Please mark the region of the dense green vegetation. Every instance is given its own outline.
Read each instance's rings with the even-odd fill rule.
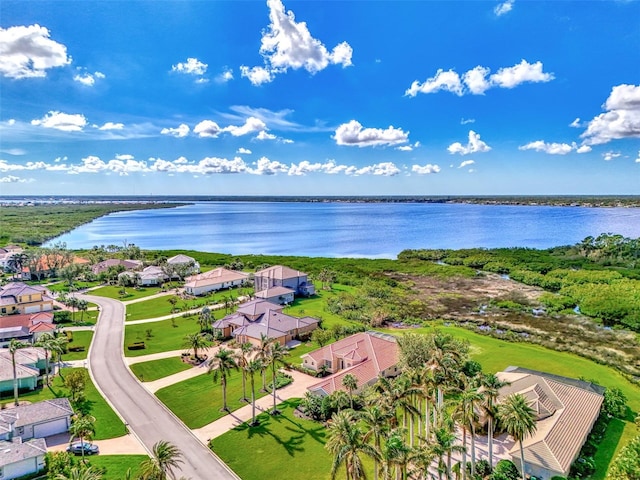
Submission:
[[[130,203],[110,203],[112,204],[70,205],[61,204],[30,206],[1,206],[0,211],[0,244],[14,243],[35,246],[43,243],[94,219],[114,212],[123,211],[175,207],[176,204]]]

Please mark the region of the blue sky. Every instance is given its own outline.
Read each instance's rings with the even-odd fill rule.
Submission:
[[[0,5],[0,194],[245,195],[373,195],[640,194],[640,1],[284,1],[54,1],[4,1]]]

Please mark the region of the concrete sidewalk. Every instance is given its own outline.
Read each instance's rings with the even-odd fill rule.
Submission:
[[[245,422],[251,420],[252,416],[252,409],[251,402],[245,406],[199,429],[194,429],[193,432],[204,444],[208,444],[209,440],[217,437]],[[276,399],[278,404],[286,400],[293,398],[303,398],[306,392],[308,387],[318,382],[318,378],[314,377],[293,370],[284,372],[293,377],[293,383],[276,391]],[[270,394],[261,398],[256,401],[256,416],[265,411],[269,411],[273,406],[273,396]],[[256,385],[257,390],[260,385]]]

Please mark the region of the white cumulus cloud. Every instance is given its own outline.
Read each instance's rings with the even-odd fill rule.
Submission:
[[[99,127],[97,129],[105,131],[110,130],[121,130],[124,128],[124,124],[122,123],[106,122],[106,123]]]
[[[228,132],[235,136],[241,136],[256,132],[265,131],[267,128],[266,124],[261,120],[255,117],[248,117],[243,125],[239,126],[230,125],[222,129],[222,132]]]
[[[638,153],[638,157],[636,158],[635,163],[640,163],[640,150]]]
[[[225,67],[222,72],[216,77],[216,81],[220,83],[225,83],[229,81],[234,79],[233,72],[233,70],[227,67]]]
[[[612,88],[611,94],[603,106],[606,112],[595,117],[588,123],[587,130],[581,135],[586,145],[604,144],[617,139],[640,137],[640,85],[621,84]]]
[[[466,160],[461,162],[458,168],[460,169],[475,164],[475,161],[473,160]]]
[[[610,161],[621,156],[621,153],[617,152],[610,151],[602,154],[604,160],[606,161]]]
[[[507,0],[499,4],[494,8],[494,12],[496,16],[501,16],[511,11],[515,2],[515,0]]]
[[[532,150],[549,154],[554,155],[565,155],[569,153],[578,148],[576,144],[558,143],[553,142],[549,143],[542,140],[537,140],[539,141],[534,141],[522,146],[518,146],[519,150]]]
[[[427,94],[442,91],[448,91],[460,96],[470,93],[476,95],[484,94],[485,91],[491,88],[513,88],[523,83],[541,83],[548,82],[554,79],[554,75],[543,71],[543,64],[539,61],[532,64],[523,59],[520,63],[513,66],[500,68],[495,74],[489,75],[491,69],[479,65],[461,75],[453,70],[444,71],[443,69],[438,69],[435,76],[427,79],[423,84],[416,80],[411,85],[405,92],[406,96],[414,97],[419,93]]]
[[[591,152],[592,151],[592,147],[587,145],[582,145],[576,149],[576,152],[580,154],[585,153]]]
[[[69,132],[74,131],[81,131],[87,124],[86,118],[81,114],[69,114],[56,111],[50,111],[40,119],[35,119],[31,121],[32,125],[40,126]]]
[[[25,179],[12,175],[9,175],[4,177],[0,177],[0,183],[27,183],[28,181],[29,180]]]
[[[481,139],[480,135],[472,130],[470,130],[468,136],[468,141],[467,145],[462,145],[460,142],[456,142],[450,145],[447,149],[450,154],[454,154],[467,155],[472,153],[487,152],[491,150],[491,147],[483,141]]]
[[[245,154],[247,155],[252,153],[252,151],[246,148],[242,147],[240,147],[237,151],[236,153],[241,154]]]
[[[46,28],[36,24],[28,26],[15,26],[7,28],[0,28],[0,72],[5,77],[17,79],[36,77],[45,77],[48,69],[67,65],[71,63],[71,59],[67,54],[66,46],[50,39],[50,31]]]
[[[421,165],[413,165],[411,169],[412,171],[413,172],[419,175],[424,175],[428,174],[439,173],[441,169],[438,165],[427,164],[423,166]]]
[[[200,138],[201,137],[217,138],[221,131],[221,129],[217,123],[213,121],[209,120],[203,120],[194,127],[193,132],[197,134]]]
[[[290,167],[287,165],[278,161],[273,161],[265,157],[261,157],[256,163],[256,167],[248,169],[249,173],[260,175],[274,175],[278,173],[287,173]]]
[[[296,22],[295,16],[292,11],[286,11],[281,0],[267,0],[270,23],[262,35],[260,51],[264,61],[264,67],[241,67],[241,76],[249,79],[253,85],[271,82],[276,74],[285,72],[290,68],[294,70],[303,69],[310,73],[314,74],[324,69],[330,64],[337,64],[346,67],[352,65],[352,47],[346,42],[342,42],[329,51],[323,43],[311,35],[306,22]]]
[[[89,72],[80,72],[73,77],[73,80],[82,84],[86,86],[94,86],[97,79],[104,79],[105,75],[100,72],[95,72],[92,74]]]
[[[189,134],[190,130],[189,126],[185,124],[181,124],[177,127],[173,128],[163,128],[160,133],[164,135],[171,135],[178,138],[182,138],[187,136]]]
[[[337,144],[340,145],[364,147],[369,146],[389,146],[407,142],[408,138],[409,132],[404,132],[402,129],[391,126],[385,129],[375,128],[364,128],[356,119],[341,125],[335,131],[335,135],[331,138],[335,139]]]
[[[185,62],[180,62],[172,66],[172,71],[176,72],[190,75],[201,76],[205,74],[207,70],[208,65],[202,62],[196,58],[191,57]]]

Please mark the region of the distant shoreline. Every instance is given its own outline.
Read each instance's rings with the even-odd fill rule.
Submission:
[[[144,204],[181,204],[197,202],[293,202],[326,203],[413,203],[507,205],[521,206],[606,207],[640,207],[640,195],[534,195],[520,196],[516,195],[494,196],[463,196],[446,195],[423,196],[419,195],[385,196],[366,195],[358,196],[186,196],[100,196],[46,196],[0,196],[0,206],[58,205],[63,204],[73,205],[86,204],[127,204],[131,203]]]

